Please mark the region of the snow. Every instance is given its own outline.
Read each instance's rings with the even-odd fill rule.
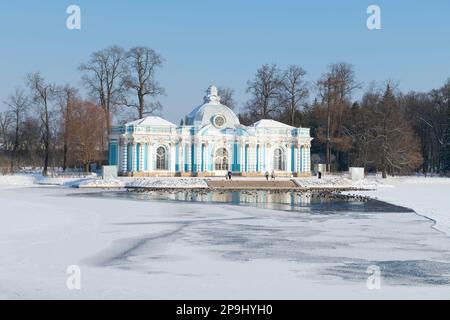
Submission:
[[[66,187],[73,185],[72,178],[47,180],[61,186],[35,184],[42,181],[37,175],[20,175],[0,177],[0,289],[0,298],[15,299],[115,299],[301,299],[328,298],[387,299],[397,298],[450,299],[450,237],[432,228],[434,222],[420,215],[434,216],[440,229],[448,227],[450,179],[436,178],[392,178],[385,181],[370,178],[366,183],[377,187],[376,191],[350,192],[373,196],[412,208],[419,213],[361,213],[309,214],[305,212],[288,212],[240,206],[178,202],[160,202],[95,197],[83,194],[93,191]],[[368,290],[366,269],[372,264],[382,268],[381,290]],[[80,265],[82,290],[68,290],[66,268],[71,265]],[[176,184],[177,178],[164,179],[160,178],[143,179],[123,178],[121,182]],[[319,183],[340,186],[345,183],[341,178],[327,177]],[[186,178],[181,184],[190,185],[204,180]],[[90,177],[82,181],[99,181]]]
[[[30,173],[26,174],[4,175],[0,176],[0,185],[5,187],[10,186],[36,186],[43,185],[66,186],[72,186],[83,181],[88,181],[92,179],[96,179],[96,175],[86,176],[88,177],[83,177],[79,175],[67,175],[63,177],[59,176],[52,177],[52,176],[45,177],[40,173]]]
[[[114,179],[103,180],[95,175],[84,177],[73,175],[74,176],[56,177],[44,177],[40,174],[21,174],[0,176],[0,186],[9,187],[16,186],[41,186],[48,185],[81,188],[123,188],[127,187],[144,188],[177,188],[181,189],[186,188],[192,188],[199,189],[208,187],[206,179],[186,177],[188,178],[166,178],[149,177],[143,178],[130,178],[122,177]]]
[[[318,188],[316,187],[329,188],[331,189],[336,188],[353,188],[372,189],[376,189],[380,181],[377,179],[366,179],[359,181],[354,181],[345,175],[339,176],[330,175],[326,176],[322,176],[322,179],[318,179],[317,177],[313,177],[299,178],[293,179],[298,186],[306,188],[311,187]]]
[[[294,129],[294,127],[288,125],[271,119],[262,119],[253,124],[252,126],[258,128],[277,128]]]
[[[445,233],[450,236],[450,179],[437,177],[399,177],[385,179],[369,179],[368,184],[373,183],[377,190],[368,191],[348,192],[352,194],[358,194],[367,196],[394,204],[407,207],[412,209],[417,213],[435,221],[435,228]]]
[[[176,127],[176,125],[158,116],[149,116],[130,122],[127,123],[126,126],[140,126],[138,125],[146,126],[167,127]]]
[[[192,178],[121,178],[119,179],[111,180],[93,179],[85,180],[73,185],[74,187],[87,188],[110,188],[119,187],[126,188],[124,187],[135,188],[177,188],[181,189],[186,188],[207,188],[208,186],[204,179]]]

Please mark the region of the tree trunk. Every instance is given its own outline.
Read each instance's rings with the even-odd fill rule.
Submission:
[[[64,143],[63,152],[63,171],[65,172],[67,168],[67,142]]]
[[[383,136],[382,155],[382,178],[385,179],[387,178],[387,161],[386,157],[387,157],[386,153],[387,141],[387,122],[385,118],[383,125]]]
[[[67,168],[67,161],[68,145],[69,129],[71,124],[70,123],[71,106],[70,93],[67,94],[66,106],[65,125],[64,136],[63,157],[63,171],[65,172]]]
[[[45,123],[44,144],[44,163],[43,176],[47,176],[48,174],[49,155],[50,151],[50,134],[49,117],[47,103],[45,102],[44,112],[45,114]]]
[[[291,100],[291,125],[294,126],[295,126],[295,114],[296,110],[295,101],[295,97],[296,96],[292,95]]]
[[[14,164],[18,162],[18,158],[19,138],[19,125],[20,121],[19,117],[19,113],[18,109],[16,109],[15,114],[16,119],[15,134],[14,140],[13,153],[11,159],[11,172],[14,172]]]
[[[111,132],[111,117],[109,109],[105,111],[106,124],[107,132],[108,136]]]
[[[145,109],[144,100],[144,96],[140,93],[138,94],[139,104],[139,111],[138,109],[139,115],[139,119],[145,118],[144,117],[144,107]]]
[[[327,172],[330,172],[331,170],[331,142],[330,133],[331,127],[330,129],[331,123],[331,118],[330,101],[327,101],[328,108],[327,123],[327,133],[326,154],[327,160],[326,158],[327,165],[326,163],[327,168]]]

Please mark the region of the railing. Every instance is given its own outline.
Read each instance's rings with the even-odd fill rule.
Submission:
[[[163,127],[147,126],[121,126],[119,127],[113,127],[112,130],[112,134],[124,134],[126,133],[130,134],[135,133],[144,133],[163,134],[168,134],[176,132],[176,128],[174,127],[167,128]]]
[[[193,133],[191,127],[187,128],[146,126],[122,126],[118,127],[112,127],[112,134],[122,134],[126,133],[130,134],[135,133],[166,134],[179,133]],[[260,128],[255,131],[256,134],[279,135],[291,136],[296,137],[310,137],[310,129],[308,128],[285,129],[275,128],[273,129],[269,128]],[[249,129],[237,129],[236,132],[241,134],[246,131],[250,133],[253,130]]]
[[[258,134],[279,135],[289,136],[298,137],[310,137],[310,129],[308,128],[288,129],[279,129],[275,128],[273,129],[267,128],[263,128],[261,129],[257,129],[256,132]]]

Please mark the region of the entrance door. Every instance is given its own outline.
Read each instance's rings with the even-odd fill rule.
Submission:
[[[225,174],[229,169],[229,160],[228,151],[224,148],[220,148],[216,150],[215,155],[214,162],[216,174],[220,174],[221,173]]]

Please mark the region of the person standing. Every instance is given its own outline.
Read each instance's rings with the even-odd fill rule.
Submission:
[[[275,180],[275,171],[273,170],[271,174],[271,179],[274,180]]]
[[[228,174],[228,179],[231,180],[232,180],[232,173],[229,169]]]
[[[268,181],[269,179],[269,173],[267,170],[265,173],[266,180]]]

